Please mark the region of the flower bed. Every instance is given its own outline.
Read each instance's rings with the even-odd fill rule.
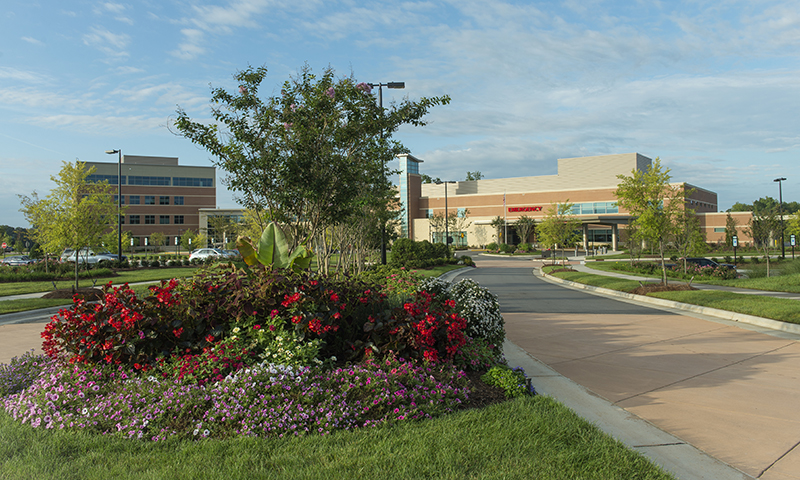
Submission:
[[[43,348],[48,357],[25,357],[0,368],[0,400],[9,415],[34,427],[82,430],[158,441],[170,437],[221,438],[236,435],[278,436],[328,432],[383,425],[443,415],[470,403],[470,387],[465,370],[485,370],[503,363],[495,343],[504,337],[497,299],[474,283],[447,290],[430,284],[412,288],[411,277],[386,285],[267,270],[244,271],[221,265],[184,282],[173,280],[151,288],[151,296],[139,299],[129,287],[104,287],[104,300],[95,306],[77,298],[72,308],[63,310],[45,327]],[[530,393],[523,376],[517,386]]]

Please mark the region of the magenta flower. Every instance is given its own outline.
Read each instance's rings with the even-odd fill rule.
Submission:
[[[335,91],[334,87],[330,87],[325,93],[329,98],[334,99],[335,95]]]
[[[372,89],[372,87],[369,83],[361,82],[356,85],[357,89],[362,91],[365,93],[370,94]]]

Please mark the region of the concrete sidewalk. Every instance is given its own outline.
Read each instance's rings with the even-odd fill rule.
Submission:
[[[561,378],[574,382],[579,388],[566,388],[562,379],[555,382],[563,386],[552,391],[553,396],[605,430],[682,478],[756,478],[774,480],[800,479],[800,382],[800,334],[747,325],[706,314],[647,304],[675,315],[593,315],[505,313],[507,337],[534,361],[553,372],[534,379],[534,385],[544,385]],[[635,439],[642,424],[655,427],[674,440],[652,445]],[[656,433],[644,427],[645,437],[658,438]],[[621,301],[636,303],[635,299],[617,298]]]

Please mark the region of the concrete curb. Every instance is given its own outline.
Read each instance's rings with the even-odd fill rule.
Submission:
[[[800,335],[800,325],[723,310],[677,302],[603,288],[573,282],[549,275],[543,274],[542,267],[538,267],[538,275],[546,281],[563,285],[570,288],[586,291],[601,296],[608,296],[625,299],[633,302],[682,310],[727,320]]]

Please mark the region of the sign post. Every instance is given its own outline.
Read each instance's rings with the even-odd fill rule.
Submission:
[[[738,244],[738,237],[737,235],[733,235],[732,238],[732,243],[734,251],[734,265],[736,265],[737,264],[736,251]]]
[[[790,242],[792,249],[792,255],[793,261],[795,257],[794,248],[796,244],[796,236],[795,234],[791,234],[790,237]]]

